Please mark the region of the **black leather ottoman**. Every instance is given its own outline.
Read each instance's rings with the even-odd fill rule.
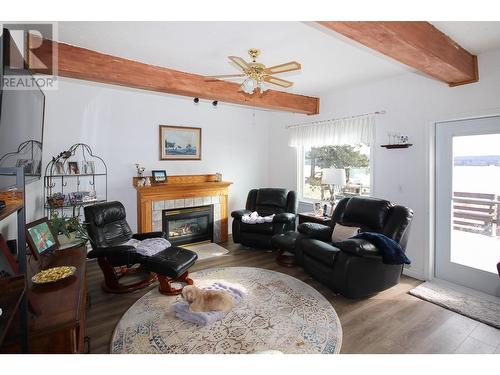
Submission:
[[[277,249],[277,253],[276,262],[282,266],[291,267],[296,265],[295,257],[293,254],[295,253],[295,244],[299,233],[294,231],[287,231],[286,233],[274,235],[271,240],[273,248]],[[293,255],[290,255],[285,253],[289,253]]]
[[[182,288],[175,288],[171,285],[173,281],[177,281],[184,282],[188,285],[192,285],[193,281],[188,276],[188,269],[194,264],[198,257],[196,253],[192,251],[178,247],[172,246],[160,252],[153,256],[147,257],[141,262],[147,271],[155,273],[158,277],[160,293],[170,295],[179,294],[182,290]]]

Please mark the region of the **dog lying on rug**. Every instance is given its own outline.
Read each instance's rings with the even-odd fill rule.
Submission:
[[[182,298],[190,304],[190,310],[194,312],[200,312],[219,311],[226,312],[231,310],[235,306],[235,302],[232,296],[224,291],[214,290],[204,290],[192,285],[188,285],[182,289]]]
[[[175,316],[180,319],[202,326],[209,325],[224,317],[226,313],[239,303],[245,295],[245,291],[238,288],[226,285],[220,282],[217,282],[203,289],[192,286],[187,286],[183,288],[182,295],[183,300],[174,305]]]

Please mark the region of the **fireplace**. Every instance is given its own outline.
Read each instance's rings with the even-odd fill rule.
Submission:
[[[206,205],[206,206],[179,208],[181,209],[173,209],[163,210],[162,219],[162,228],[168,239],[174,245],[178,245],[197,242],[208,241],[213,242],[213,205]]]

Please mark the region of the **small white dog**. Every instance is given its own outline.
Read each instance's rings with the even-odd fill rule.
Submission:
[[[183,299],[190,303],[190,307],[191,311],[196,312],[223,311],[230,311],[235,306],[235,302],[232,296],[225,292],[212,290],[203,290],[195,286],[190,285],[183,287],[182,294]]]

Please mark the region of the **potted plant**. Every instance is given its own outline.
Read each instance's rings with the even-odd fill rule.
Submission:
[[[67,217],[63,215],[61,217],[55,210],[51,215],[51,224],[54,231],[58,236],[58,240],[61,246],[77,243],[85,243],[89,241],[89,237],[84,225],[80,222],[78,217]]]

